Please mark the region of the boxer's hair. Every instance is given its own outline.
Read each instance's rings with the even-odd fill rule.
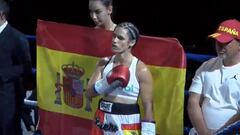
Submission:
[[[3,0],[0,0],[0,12],[2,12],[5,16],[6,20],[7,19],[10,9],[10,8],[7,2]]]
[[[128,22],[124,22],[119,24],[118,24],[115,29],[118,27],[121,27],[127,30],[128,32],[128,36],[129,36],[131,40],[135,40],[137,42],[139,38],[139,31],[137,27],[132,23]]]
[[[104,6],[109,7],[107,6],[112,6],[112,0],[88,0],[91,1],[101,1]]]

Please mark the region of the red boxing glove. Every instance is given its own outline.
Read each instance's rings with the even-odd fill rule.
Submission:
[[[129,81],[130,76],[130,72],[128,66],[120,65],[119,65],[115,67],[107,74],[106,78],[103,78],[97,81],[94,86],[94,91],[98,94],[105,94],[110,92],[116,88],[119,87],[126,87]]]
[[[107,74],[107,80],[109,84],[111,84],[115,81],[117,80],[120,81],[120,86],[122,87],[126,87],[129,81],[130,75],[129,67],[124,65],[119,65],[115,67]]]

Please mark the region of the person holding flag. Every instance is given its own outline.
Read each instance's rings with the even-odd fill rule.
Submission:
[[[116,26],[117,25],[113,22],[111,17],[113,10],[112,0],[89,0],[89,7],[90,15],[96,26],[94,27],[97,28],[101,28],[106,30],[113,31]]]

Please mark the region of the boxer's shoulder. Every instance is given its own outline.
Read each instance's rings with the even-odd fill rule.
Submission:
[[[98,63],[98,66],[104,66],[110,61],[111,57],[104,57],[100,59]]]

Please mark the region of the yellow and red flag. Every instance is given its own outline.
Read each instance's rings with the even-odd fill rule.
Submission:
[[[37,84],[39,113],[40,117],[39,128],[45,135],[88,135],[90,130],[95,110],[96,110],[99,98],[95,98],[91,104],[92,112],[86,106],[86,100],[84,95],[88,80],[95,69],[96,64],[100,57],[111,55],[111,46],[112,32],[103,30],[67,24],[38,20],[37,27]],[[183,48],[176,38],[166,38],[141,36],[136,46],[133,51],[136,56],[147,64],[153,76],[154,84],[154,115],[157,127],[157,133],[161,135],[183,135],[183,129],[184,91],[186,67],[186,60]]]

